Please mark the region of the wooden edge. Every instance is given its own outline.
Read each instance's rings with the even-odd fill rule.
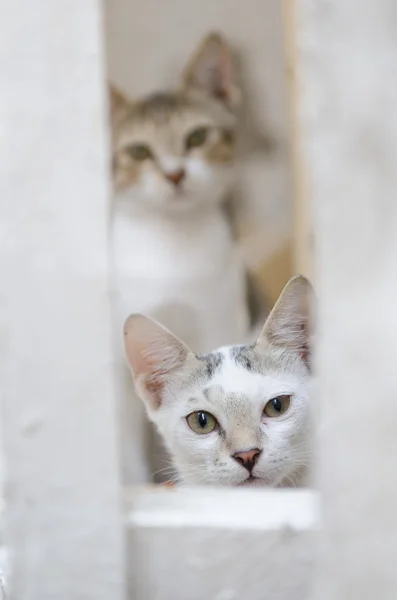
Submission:
[[[306,167],[304,163],[302,143],[302,135],[300,121],[300,93],[299,70],[299,46],[297,36],[298,27],[297,6],[297,0],[283,0],[283,9],[285,60],[285,64],[289,104],[290,140],[293,177],[293,207],[294,271],[312,278],[313,272],[313,263],[312,248],[313,238],[309,187],[307,179]]]

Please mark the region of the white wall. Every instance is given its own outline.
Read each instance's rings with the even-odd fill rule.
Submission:
[[[110,324],[107,242],[109,203],[108,157],[104,125],[106,112],[99,4],[96,0],[38,0],[30,5],[23,0],[6,0],[3,4],[0,41],[0,87],[2,126],[0,141],[0,226],[1,248],[0,372],[7,468],[7,541],[13,552],[10,597],[26,600],[121,600],[123,593],[123,568],[122,531],[116,446],[113,359]]]
[[[397,6],[394,0],[380,0],[364,3],[360,0],[335,0],[328,2],[306,0],[301,3],[300,26],[302,58],[302,112],[307,164],[309,168],[315,219],[319,332],[317,359],[317,372],[321,385],[314,399],[325,425],[319,429],[318,480],[322,493],[324,527],[314,599],[318,600],[395,600],[397,596],[397,521],[396,517],[397,495],[396,463],[397,449],[397,325],[396,314],[397,292],[397,168],[397,77]]]

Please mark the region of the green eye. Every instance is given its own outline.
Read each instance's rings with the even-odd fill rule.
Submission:
[[[278,396],[267,402],[267,403],[264,409],[264,413],[267,417],[274,418],[280,417],[282,415],[287,411],[290,405],[291,396],[287,395],[281,395],[283,396]]]
[[[132,145],[127,148],[127,151],[130,156],[135,160],[139,161],[143,161],[147,159],[152,157],[152,153],[149,147],[145,145],[139,144],[135,144],[137,145]]]
[[[186,145],[187,149],[196,148],[202,146],[206,142],[208,134],[208,128],[202,127],[194,130],[187,136],[186,141]]]
[[[215,429],[217,425],[217,421],[214,416],[210,413],[205,411],[196,411],[187,416],[186,419],[189,426],[195,433],[200,434],[206,434],[211,433]]]

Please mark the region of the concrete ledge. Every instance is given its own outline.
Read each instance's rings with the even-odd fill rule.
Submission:
[[[308,490],[232,490],[204,488],[149,488],[129,490],[125,495],[130,563],[129,573],[130,597],[141,600],[306,600],[311,586],[315,552],[314,537],[319,524],[319,506],[317,494]]]

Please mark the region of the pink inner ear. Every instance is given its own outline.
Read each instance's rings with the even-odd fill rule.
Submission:
[[[158,409],[161,404],[162,395],[164,387],[164,379],[157,376],[153,378],[149,376],[146,379],[144,385],[150,397],[153,404],[153,408]]]
[[[144,377],[143,378],[142,384],[150,397],[153,408],[157,409],[160,407],[163,390],[164,391],[166,371],[156,368],[155,362],[151,361],[149,356],[145,356],[144,349],[137,345],[128,348],[127,355],[128,360],[134,372]]]
[[[188,354],[188,348],[176,337],[158,323],[143,315],[131,315],[124,324],[125,348],[127,359],[136,383],[141,389],[146,401],[151,403],[154,408],[158,408],[161,402],[165,387],[173,372],[182,367]]]
[[[309,370],[311,370],[311,356],[310,347],[308,341],[309,332],[308,327],[308,323],[301,323],[301,329],[303,341],[301,345],[300,352],[301,357],[303,361],[306,365]]]
[[[150,373],[152,369],[152,365],[150,363],[147,356],[143,354],[144,347],[137,342],[136,344],[126,343],[126,353],[128,361],[132,369],[136,373]],[[123,332],[126,339],[127,337],[127,332]]]
[[[217,55],[212,58],[207,66],[207,75],[211,90],[215,97],[226,102],[229,98],[229,91],[232,81],[231,65],[226,52],[225,49],[221,49]]]

